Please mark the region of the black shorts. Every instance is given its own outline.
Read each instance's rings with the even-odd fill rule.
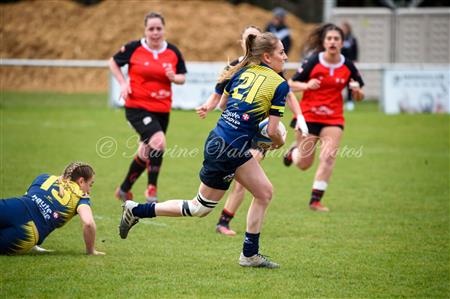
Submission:
[[[203,167],[200,171],[200,180],[206,185],[212,188],[223,190],[228,190],[229,187],[234,177],[236,169],[252,158],[252,155],[248,149],[244,150],[232,148],[224,141],[222,137],[218,135],[213,131],[211,131],[205,143]]]
[[[150,112],[146,110],[137,108],[125,108],[126,116],[127,120],[140,136],[140,141],[147,142],[156,132],[161,131],[165,133],[167,129],[169,121],[169,113]]]
[[[344,126],[343,125],[339,125],[327,124],[315,122],[306,122],[306,123],[308,127],[309,134],[317,136],[321,136],[320,135],[321,130],[325,127],[338,127],[344,130]],[[291,121],[290,126],[291,128],[295,128],[296,123],[296,119],[294,117]]]

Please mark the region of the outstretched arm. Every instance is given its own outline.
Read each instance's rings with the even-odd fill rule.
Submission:
[[[320,88],[320,84],[321,84],[320,80],[316,79],[317,78],[313,78],[306,82],[295,81],[291,79],[288,82],[289,85],[292,91],[299,91],[314,90]]]
[[[200,118],[204,119],[206,117],[207,113],[211,111],[215,108],[216,108],[220,100],[221,96],[221,95],[215,92],[213,93],[212,93],[206,102],[200,106],[196,108],[196,111]]]
[[[89,255],[105,255],[105,253],[101,252],[95,250],[96,226],[95,222],[93,218],[93,214],[90,205],[83,204],[76,208],[82,222],[83,228],[83,235],[86,247],[86,253]]]

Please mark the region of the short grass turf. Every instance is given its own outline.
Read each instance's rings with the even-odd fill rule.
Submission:
[[[59,174],[70,161],[83,160],[93,165],[97,175],[91,198],[97,226],[97,249],[108,254],[103,257],[85,256],[79,217],[51,234],[42,245],[57,251],[45,255],[0,256],[0,298],[325,298],[396,298],[400,297],[449,298],[449,115],[383,115],[374,102],[358,104],[356,111],[348,113],[340,154],[324,202],[332,211],[322,214],[310,211],[307,206],[316,165],[306,173],[282,165],[280,157],[294,137],[290,130],[285,149],[270,154],[262,164],[275,188],[275,194],[265,220],[261,236],[261,252],[282,265],[276,270],[241,268],[237,262],[242,246],[246,214],[251,197],[247,198],[231,225],[239,236],[227,237],[215,233],[215,225],[225,199],[206,219],[159,218],[141,221],[125,240],[120,239],[117,228],[121,213],[120,203],[113,198],[114,190],[120,183],[136,150],[136,135],[126,122],[123,110],[107,108],[106,94],[70,94],[1,92],[0,198],[22,195],[36,175],[43,173]],[[219,116],[217,112],[211,113],[206,120],[200,120],[193,111],[172,111],[167,139],[169,155],[165,158],[159,181],[159,197],[162,201],[174,198],[190,199],[195,195],[199,182],[198,173],[201,166],[203,142]],[[142,202],[147,177],[142,176],[133,188],[136,198]],[[287,125],[291,116],[287,113],[283,121]]]

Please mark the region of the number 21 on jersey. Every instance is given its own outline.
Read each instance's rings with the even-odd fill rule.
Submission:
[[[235,99],[246,102],[251,104],[254,100],[257,93],[262,84],[265,80],[267,76],[261,75],[257,75],[251,72],[245,72],[240,75],[239,79],[242,80],[242,83],[235,87],[231,96]]]

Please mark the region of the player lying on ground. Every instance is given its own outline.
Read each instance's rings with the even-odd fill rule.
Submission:
[[[0,254],[19,254],[26,253],[33,249],[38,252],[47,251],[39,246],[51,232],[67,223],[75,214],[79,214],[83,227],[83,234],[87,255],[105,255],[95,249],[96,227],[90,205],[89,193],[94,181],[95,172],[90,165],[80,162],[72,162],[66,167],[62,176],[43,174],[36,177],[24,196],[0,200]]]

